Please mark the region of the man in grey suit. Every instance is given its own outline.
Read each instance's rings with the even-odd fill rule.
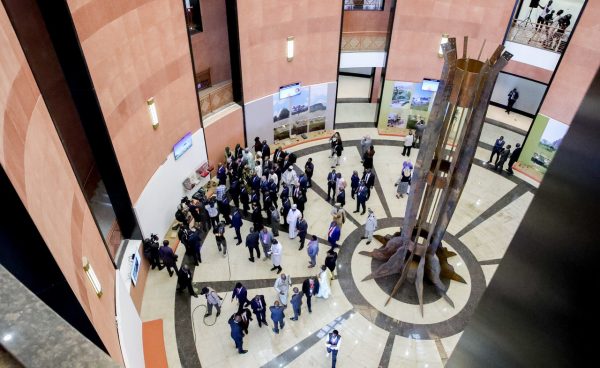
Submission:
[[[294,294],[292,296],[290,301],[292,305],[294,314],[294,317],[290,318],[293,321],[297,321],[299,316],[301,315],[301,311],[302,299],[303,295],[296,286],[293,289]]]
[[[274,238],[272,233],[268,228],[264,227],[263,228],[259,233],[259,238],[261,245],[262,245],[265,256],[264,260],[267,260],[269,258],[271,251],[271,246]]]

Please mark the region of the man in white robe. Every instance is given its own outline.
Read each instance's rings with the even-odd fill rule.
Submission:
[[[290,239],[294,239],[297,235],[297,222],[298,220],[302,215],[301,211],[298,210],[296,204],[294,204],[291,209],[288,213],[286,219],[289,226],[289,237]]]
[[[285,183],[290,189],[298,181],[298,177],[295,171],[293,169],[291,165],[286,171],[282,173],[282,177],[281,179],[282,183]]]
[[[279,278],[278,277],[274,285],[275,290],[278,294],[279,301],[285,306],[287,305],[287,301],[288,297],[289,289],[291,285],[291,278],[287,277],[285,273],[282,273]]]

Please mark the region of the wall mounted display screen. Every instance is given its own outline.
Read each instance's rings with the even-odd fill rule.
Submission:
[[[131,276],[131,280],[135,287],[137,284],[137,282],[141,263],[141,259],[139,254],[140,253],[136,251],[136,252],[132,257]]]
[[[173,151],[175,160],[179,159],[183,154],[191,148],[192,144],[192,134],[193,133],[189,132],[179,141],[173,146]]]
[[[290,97],[300,94],[302,90],[300,83],[298,82],[299,83],[295,83],[283,86],[280,87],[279,96],[280,99],[284,99]]]
[[[426,91],[437,92],[437,90],[440,82],[441,81],[433,79],[425,78],[423,80],[421,90]]]

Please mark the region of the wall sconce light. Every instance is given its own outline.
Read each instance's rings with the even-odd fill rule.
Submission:
[[[89,280],[93,287],[95,292],[98,297],[101,297],[103,293],[102,290],[101,284],[87,258],[88,257],[84,257],[82,258],[83,264],[83,268]]]
[[[442,45],[448,42],[449,35],[447,34],[442,34],[442,37],[440,43],[438,54],[438,55],[441,59],[444,55],[443,52]]]
[[[288,62],[293,60],[294,56],[294,38],[293,36],[289,36],[287,39],[287,60]]]
[[[147,100],[148,109],[150,114],[153,128],[157,129],[159,125],[158,115],[157,114],[155,101],[153,96]]]

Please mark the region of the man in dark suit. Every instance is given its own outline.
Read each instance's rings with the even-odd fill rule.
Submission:
[[[297,232],[298,230],[298,235],[300,239],[300,246],[298,250],[302,250],[304,247],[307,234],[308,225],[306,220],[305,220],[303,214],[298,221],[296,226]]]
[[[298,210],[303,213],[304,211],[304,205],[307,201],[305,193],[301,188],[297,187],[296,187],[294,191],[294,194],[293,198]]]
[[[327,184],[328,188],[327,193],[327,199],[328,203],[335,195],[337,180],[337,175],[335,169],[334,169],[328,174],[327,179]]]
[[[194,290],[192,286],[192,274],[187,265],[185,264],[178,270],[178,282],[179,286],[176,290],[180,292],[184,289],[188,289],[190,295],[197,298],[198,296]]]
[[[301,315],[302,295],[302,294],[297,287],[293,287],[293,294],[290,300],[291,305],[292,304],[294,315],[294,317],[289,318],[294,321],[297,321],[299,316]]]
[[[312,187],[312,178],[314,171],[314,165],[312,161],[312,158],[309,157],[307,163],[305,164],[305,168],[304,170],[306,174],[307,180],[307,187]]]
[[[371,169],[366,169],[363,175],[362,179],[368,189],[368,193],[367,198],[368,200],[370,197],[370,193],[374,186],[375,180],[375,175],[372,171]]]
[[[235,314],[228,320],[231,330],[231,338],[234,340],[236,348],[238,349],[239,354],[244,354],[248,351],[243,349],[243,337],[242,326],[240,325],[241,319],[240,314]]]
[[[242,203],[243,207],[243,212],[244,216],[248,216],[249,208],[249,203],[250,201],[247,189],[245,185],[241,185],[240,192],[240,202]]]
[[[261,255],[259,247],[259,236],[258,232],[256,232],[254,228],[250,228],[250,231],[246,238],[246,247],[248,248],[250,256],[249,261],[254,262],[254,250],[255,250],[257,254],[257,258],[260,259]]]
[[[233,300],[237,297],[239,305],[238,308],[238,312],[241,312],[245,306],[250,302],[247,298],[247,289],[241,284],[243,283],[238,282],[235,286],[232,293],[232,297],[231,301],[233,302]]]
[[[270,156],[271,152],[270,153],[270,148],[265,139],[264,141],[263,139],[261,152],[263,160],[267,160]]]
[[[308,180],[305,173],[301,173],[298,180],[300,189],[305,192],[307,190],[308,186]]]
[[[261,180],[260,177],[259,178],[256,172],[253,175],[251,183],[251,186],[252,190],[258,192],[260,189]]]
[[[177,254],[176,256],[171,248],[170,248],[168,240],[164,240],[163,245],[159,250],[159,255],[162,260],[165,267],[166,267],[171,278],[174,272],[177,273],[179,271],[176,264],[177,258]],[[171,270],[173,267],[174,271]]]
[[[510,149],[512,145],[507,145],[500,153],[495,165],[494,170],[502,172],[504,164],[509,157],[511,153]]]
[[[219,183],[219,185],[226,185],[227,171],[225,166],[221,163],[220,164],[219,162],[216,176],[217,176]]]
[[[319,282],[317,278],[315,277],[310,277],[304,281],[302,285],[302,291],[304,296],[306,296],[307,302],[307,306],[309,313],[312,313],[312,309],[311,300],[312,297],[318,294],[319,290]]]
[[[239,208],[240,192],[240,185],[239,178],[235,175],[231,178],[230,182],[229,193],[234,203],[235,207]]]
[[[254,229],[258,231],[258,230],[262,229],[263,225],[263,219],[261,211],[262,211],[261,207],[259,203],[253,203],[253,208],[252,212],[251,219],[252,220]]]
[[[356,196],[357,200],[357,204],[356,209],[353,213],[357,213],[359,212],[359,208],[362,207],[362,210],[361,215],[365,213],[366,209],[366,202],[368,198],[368,189],[365,184],[362,180],[361,181],[357,190]]]
[[[236,245],[238,245],[242,243],[240,230],[243,224],[242,217],[241,213],[237,207],[234,207],[232,218],[232,226],[234,227],[236,235],[235,239],[237,239],[237,241]]]
[[[261,326],[262,328],[262,324],[268,326],[266,319],[266,311],[267,305],[264,298],[264,295],[257,295],[250,301],[250,306],[257,319],[258,324],[260,329]]]
[[[521,144],[517,143],[515,149],[510,156],[509,162],[508,166],[507,171],[510,175],[514,174],[512,167],[516,161],[517,161],[522,150]]]
[[[248,328],[251,320],[252,321],[253,320],[251,316],[252,316],[252,312],[247,308],[244,308],[240,313],[241,319],[240,324],[242,328],[242,330],[247,336],[248,332]]]
[[[271,312],[271,318],[274,324],[274,328],[272,329],[277,335],[279,332],[279,328],[283,329],[285,325],[285,321],[284,320],[285,316],[284,314],[284,310],[286,307],[281,305],[281,303],[277,300],[276,299],[273,306],[269,307],[269,308]]]
[[[201,252],[202,243],[200,233],[200,228],[192,227],[191,232],[188,238],[189,245],[193,252],[193,256],[196,267],[202,262],[201,255],[200,250]],[[194,226],[200,226],[199,224]]]
[[[287,216],[288,214],[291,209],[291,201],[290,203],[289,197],[285,197],[283,198],[282,199],[282,204],[281,213],[284,220],[284,224],[285,226],[289,226],[287,222]]]

